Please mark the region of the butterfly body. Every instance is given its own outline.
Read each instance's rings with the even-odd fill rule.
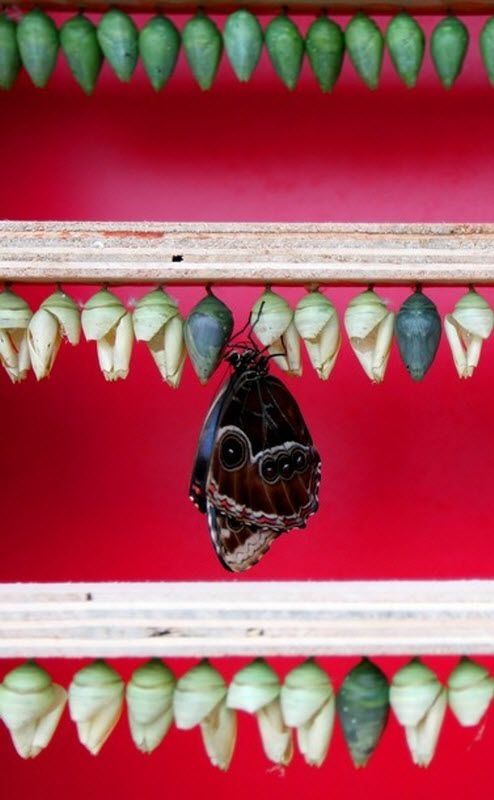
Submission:
[[[320,475],[320,459],[296,402],[282,381],[269,374],[269,359],[252,347],[230,353],[227,359],[233,367],[233,373],[215,399],[202,429],[191,482],[191,499],[200,511],[207,514],[210,534],[219,559],[228,570],[239,572],[251,567],[265,554],[274,540],[285,531],[305,527],[307,518],[317,510]]]

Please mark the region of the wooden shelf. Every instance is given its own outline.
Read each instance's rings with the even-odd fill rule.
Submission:
[[[199,6],[211,13],[229,13],[239,8],[246,8],[257,13],[279,13],[281,8],[286,8],[290,14],[299,14],[316,13],[326,9],[330,15],[351,14],[361,11],[371,14],[395,14],[405,9],[412,14],[445,14],[449,13],[468,14],[485,14],[494,13],[494,4],[493,0],[411,0],[400,2],[396,0],[333,0],[329,4],[319,0],[287,0],[277,3],[272,0],[250,0],[247,4],[225,0],[202,0]],[[118,7],[130,12],[155,12],[160,9],[170,13],[195,13],[198,7],[189,0],[155,0],[119,0]],[[82,5],[74,0],[38,0],[36,7],[50,10],[79,11]],[[105,11],[112,5],[102,0],[85,0],[83,7],[89,11]],[[22,0],[14,5],[18,8],[32,8],[31,0]]]
[[[434,581],[259,583],[230,580],[219,583],[99,584],[0,584],[0,657],[87,657],[339,655],[494,654],[494,581]],[[494,285],[494,225],[456,224],[345,224],[0,222],[0,278],[3,282],[152,284],[357,285],[377,284],[428,285]]]
[[[0,279],[7,282],[157,284],[187,284],[364,285],[369,284],[494,285],[494,224],[336,224],[182,223],[0,222]]]
[[[0,584],[0,657],[120,657],[342,655],[494,654],[494,581],[472,580],[466,581],[301,582],[119,583]]]

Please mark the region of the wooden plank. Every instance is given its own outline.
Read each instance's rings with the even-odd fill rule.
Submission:
[[[471,580],[463,581],[304,582],[129,583],[4,584],[0,586],[0,657],[120,657],[342,655],[494,654],[494,581]]]
[[[494,224],[341,224],[175,223],[0,222],[0,280],[7,282],[157,284],[207,284],[344,285],[389,284],[464,285],[469,283],[494,285]]]
[[[299,14],[316,13],[326,9],[331,15],[350,14],[361,11],[371,14],[395,14],[405,9],[412,14],[488,14],[494,11],[494,0],[417,0],[353,0],[333,0],[329,4],[321,0],[286,0],[282,3],[276,3],[272,0],[251,0],[246,4],[228,0],[202,0],[201,7],[212,13],[229,13],[239,8],[246,8],[257,13],[278,13],[282,7],[287,9],[290,14]],[[169,13],[194,14],[198,7],[189,0],[124,0],[119,0],[118,7],[130,12],[155,12],[159,9]],[[66,10],[79,11],[80,5],[74,0],[38,0],[37,7],[55,11]],[[105,11],[112,5],[102,0],[85,0],[84,9],[88,11]],[[22,0],[15,5],[19,8],[32,8],[32,0]]]

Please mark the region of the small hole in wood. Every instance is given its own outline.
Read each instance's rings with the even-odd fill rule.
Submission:
[[[173,255],[172,258],[172,262],[182,262],[183,260],[183,256],[181,255]]]

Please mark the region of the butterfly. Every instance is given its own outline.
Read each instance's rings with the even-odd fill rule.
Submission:
[[[321,461],[295,399],[281,380],[269,374],[270,357],[254,347],[244,345],[244,349],[235,349],[225,357],[233,372],[215,397],[201,431],[190,486],[190,499],[201,512],[206,514],[211,539],[220,561],[227,570],[241,573],[256,564],[268,550],[275,539],[288,530],[305,527],[308,517],[317,511],[321,468]]]

